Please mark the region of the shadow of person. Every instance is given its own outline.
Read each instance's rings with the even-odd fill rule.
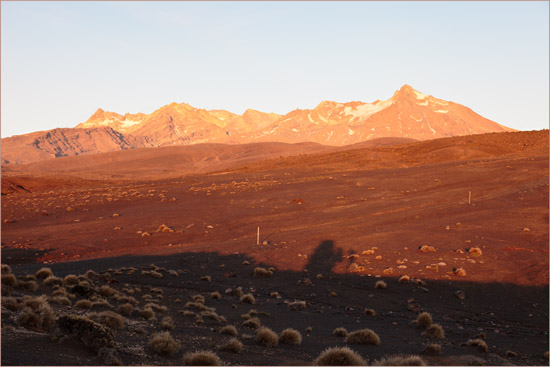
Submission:
[[[326,276],[333,273],[333,268],[335,264],[342,261],[342,249],[335,250],[334,242],[331,240],[324,240],[319,244],[310,257],[306,268],[310,274],[316,275],[317,274],[322,274]]]

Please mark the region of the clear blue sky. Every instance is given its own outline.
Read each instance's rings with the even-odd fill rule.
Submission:
[[[544,129],[549,127],[549,2],[511,2],[154,2],[1,2],[1,131],[3,137],[58,127],[72,127],[85,120],[98,108],[121,113],[151,112],[171,102],[185,102],[199,108],[220,109],[241,113],[248,108],[283,114],[297,108],[312,108],[323,100],[372,102],[377,99],[387,99],[405,83],[422,92],[466,105],[485,117],[520,130]]]

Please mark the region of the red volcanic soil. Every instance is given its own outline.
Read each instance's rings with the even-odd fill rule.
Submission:
[[[420,353],[426,340],[409,324],[419,310],[429,310],[448,332],[442,356],[426,357],[431,365],[476,363],[459,357],[473,348],[460,345],[480,332],[486,333],[491,354],[470,353],[490,364],[544,364],[541,354],[548,349],[548,131],[529,132],[488,134],[384,146],[328,150],[308,144],[302,154],[291,155],[270,151],[269,156],[240,152],[234,162],[222,145],[206,146],[210,161],[223,161],[223,165],[201,165],[191,170],[178,160],[179,149],[173,152],[173,160],[158,161],[159,150],[139,150],[137,160],[97,161],[88,170],[101,179],[94,182],[86,171],[90,160],[133,152],[59,159],[42,169],[32,165],[11,168],[2,181],[2,260],[22,275],[47,264],[61,276],[93,269],[101,273],[112,267],[144,266],[154,262],[168,269],[186,269],[182,279],[142,280],[138,273],[131,277],[123,276],[116,282],[164,287],[166,303],[171,310],[180,307],[173,300],[182,294],[183,303],[194,293],[206,293],[239,284],[259,296],[259,307],[275,317],[264,323],[273,328],[297,326],[304,333],[308,325],[316,323],[302,349],[276,349],[267,352],[243,336],[250,355],[223,358],[233,364],[307,364],[327,346],[343,345],[340,339],[332,339],[331,330],[341,323],[350,330],[372,326],[383,333],[383,347],[357,347],[360,353],[375,358],[398,352]],[[266,280],[251,279],[252,268],[238,265],[244,260],[276,269],[273,277]],[[224,300],[215,307],[233,320],[246,311],[237,299]],[[307,299],[309,310],[288,315],[283,300]],[[214,331],[205,326],[179,331],[182,339],[191,334],[208,341]],[[375,277],[383,277],[388,283],[387,295],[381,298],[374,290]],[[3,341],[3,364],[39,363],[5,354]],[[361,313],[370,304],[382,313],[373,323]],[[69,359],[71,364],[101,363],[93,356]],[[396,282],[403,275],[426,281],[418,284]],[[147,363],[174,364],[179,360],[142,359]],[[279,303],[270,299],[270,291],[280,291],[284,297]],[[314,286],[295,285],[306,277],[313,279]],[[331,315],[325,326],[319,326],[319,314]],[[184,345],[189,350],[204,345],[195,340]],[[453,294],[460,288],[467,294],[463,301]],[[212,275],[212,284],[200,280],[201,276]],[[123,363],[144,363],[125,356]],[[256,246],[256,229],[260,228],[260,246]],[[314,280],[321,272],[327,280]],[[516,352],[516,357],[505,354],[508,349]],[[406,306],[420,301],[420,308]],[[19,334],[7,334],[11,341]]]

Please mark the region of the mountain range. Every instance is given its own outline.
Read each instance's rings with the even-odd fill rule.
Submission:
[[[465,106],[421,93],[408,85],[404,85],[387,100],[377,100],[371,103],[359,102],[340,103],[331,101],[323,101],[313,109],[298,109],[282,115],[249,109],[240,115],[223,110],[208,110],[196,108],[186,103],[172,103],[162,107],[150,114],[139,113],[123,115],[98,109],[87,121],[80,123],[73,128],[61,128],[10,137],[2,139],[2,164],[21,164],[58,157],[107,152],[147,147],[173,146],[206,143],[240,144],[256,142],[278,142],[289,143],[312,142],[324,145],[342,146],[384,137],[396,137],[420,140],[494,132],[504,132],[513,130],[481,116]]]

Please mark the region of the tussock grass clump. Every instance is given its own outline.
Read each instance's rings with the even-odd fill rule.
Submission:
[[[65,284],[70,285],[78,284],[79,282],[79,281],[77,276],[73,274],[70,274],[66,276],[65,275],[64,280],[63,278]]]
[[[279,297],[279,293],[275,291],[270,293],[270,297],[274,298],[278,298]]]
[[[229,325],[225,326],[220,329],[220,333],[227,335],[236,336],[238,335],[238,332],[236,328],[232,325]]]
[[[488,346],[484,340],[480,339],[469,339],[466,344],[470,346],[474,346],[478,348],[480,351],[484,352],[488,352],[489,349]]]
[[[205,303],[205,299],[203,295],[197,294],[190,297],[194,300],[192,301],[198,302],[203,304]]]
[[[365,307],[364,314],[367,316],[375,316],[376,314],[375,310],[374,309],[366,308]]]
[[[348,331],[344,328],[342,327],[338,327],[333,330],[333,334],[336,336],[344,337],[348,335]]]
[[[184,306],[184,308],[194,308],[202,311],[205,310],[206,310],[206,306],[203,305],[205,304],[198,302],[194,302],[188,301]]]
[[[18,287],[21,289],[33,292],[38,290],[39,288],[39,286],[37,282],[33,280],[25,281],[20,280],[18,283]]]
[[[147,307],[142,310],[138,310],[138,315],[146,320],[151,320],[155,319],[155,313],[151,308],[147,308]]]
[[[197,315],[192,311],[186,310],[179,310],[178,312],[183,314],[183,316],[188,317],[193,317]]]
[[[423,336],[433,338],[439,339],[443,339],[445,338],[445,334],[443,328],[438,324],[433,324],[427,328],[426,329],[422,334]]]
[[[185,364],[191,366],[218,366],[222,365],[222,361],[220,359],[214,352],[208,351],[203,350],[194,352],[186,353],[183,358]]]
[[[99,313],[91,313],[87,316],[92,320],[99,323],[111,328],[119,329],[123,327],[126,321],[124,317],[118,314],[111,311],[106,311]]]
[[[277,345],[279,341],[279,338],[277,334],[270,329],[266,327],[262,327],[257,331],[256,335],[256,339],[259,344],[269,347],[273,347]]]
[[[132,304],[128,303],[123,303],[125,304],[120,305],[117,310],[120,313],[127,316],[131,315],[133,311],[133,307]]]
[[[256,267],[253,272],[253,276],[256,277],[268,277],[272,276],[273,272],[262,267]]]
[[[419,251],[422,252],[426,253],[427,252],[436,252],[436,249],[432,246],[424,245],[419,247]]]
[[[90,280],[98,280],[102,278],[98,273],[92,270],[88,270],[84,275],[84,277],[89,279]]]
[[[345,342],[351,344],[363,344],[380,345],[380,339],[378,335],[374,331],[370,329],[363,329],[351,332],[345,337]]]
[[[288,329],[285,329],[280,333],[279,340],[281,344],[295,345],[299,345],[302,341],[302,337],[299,331],[296,330],[291,328],[286,328]]]
[[[99,293],[104,296],[109,296],[113,295],[116,291],[111,287],[107,285],[104,285],[100,288]]]
[[[80,300],[75,303],[75,307],[85,309],[91,309],[92,305],[92,303],[90,300],[86,299],[81,299],[83,300]]]
[[[231,338],[227,343],[223,345],[218,348],[219,350],[237,354],[241,352],[243,348],[243,344],[237,339],[235,338]]]
[[[375,284],[375,289],[386,289],[387,287],[387,286],[386,282],[382,280],[378,280]]]
[[[53,274],[50,268],[47,268],[43,267],[36,272],[35,276],[39,279],[44,279],[50,276],[53,276]]]
[[[427,364],[420,356],[414,355],[395,355],[393,356],[386,356],[381,359],[374,362],[373,366],[427,366]]]
[[[12,311],[18,311],[22,310],[25,306],[25,304],[21,301],[23,300],[13,297],[2,297],[2,306]]]
[[[455,268],[453,269],[454,273],[456,276],[465,277],[466,275],[466,271],[461,267],[459,268]]]
[[[216,291],[211,293],[210,292],[210,297],[213,299],[221,299],[221,295],[220,292]]]
[[[482,255],[482,250],[478,247],[473,247],[468,250],[468,251],[471,256],[478,257]]]
[[[169,309],[165,306],[150,302],[145,305],[144,308],[150,308],[157,312],[163,313],[167,311]]]
[[[24,296],[23,302],[25,306],[22,311],[17,317],[16,321],[19,325],[29,329],[40,331],[48,331],[55,323],[55,313],[47,301],[45,295],[37,297]]]
[[[313,365],[316,366],[366,366],[367,362],[356,352],[347,347],[333,347],[325,350],[314,360]]]
[[[423,312],[418,315],[417,319],[413,321],[413,323],[425,329],[429,327],[433,324],[433,321],[431,315],[427,312]]]
[[[441,350],[441,344],[431,343],[426,345],[424,352],[428,354],[440,354]]]
[[[62,315],[57,321],[61,331],[68,334],[76,336],[87,347],[95,351],[98,351],[105,347],[110,348],[114,347],[114,335],[110,329],[86,317],[71,315]]]
[[[239,298],[242,303],[253,304],[255,303],[255,299],[253,295],[250,293],[248,293]]]
[[[410,282],[410,276],[406,275],[403,275],[397,280],[401,283],[406,283]]]
[[[1,274],[4,275],[11,274],[11,267],[9,265],[5,264],[1,264]]]
[[[517,353],[513,351],[509,350],[508,349],[505,353],[507,357],[517,357]]]
[[[545,359],[549,359],[549,351],[545,351],[543,355]]]
[[[92,302],[92,308],[99,308],[103,307],[107,308],[112,309],[114,306],[106,300],[104,299],[99,299],[99,300]]]
[[[17,286],[18,283],[16,277],[12,274],[3,274],[1,277],[1,281],[2,285],[13,287]]]
[[[200,280],[204,280],[210,283],[211,283],[211,277],[208,275],[204,275],[206,276],[202,276],[201,275]]]
[[[296,301],[288,303],[288,307],[289,311],[296,311],[306,309],[307,305],[308,304],[304,301]]]
[[[161,322],[161,328],[164,330],[173,330],[175,327],[172,317],[168,316],[167,316],[163,318]]]
[[[57,285],[62,286],[63,284],[63,279],[52,275],[53,276],[49,276],[43,280],[43,285],[49,286],[53,286]]]
[[[245,259],[242,263],[242,265],[250,265],[250,262],[246,260]]]
[[[242,325],[244,327],[255,329],[259,328],[261,326],[261,322],[258,318],[254,317],[243,322]]]
[[[168,331],[164,331],[166,332],[155,333],[150,340],[149,343],[155,352],[162,354],[172,355],[176,353],[181,347],[180,343],[175,340]]]

